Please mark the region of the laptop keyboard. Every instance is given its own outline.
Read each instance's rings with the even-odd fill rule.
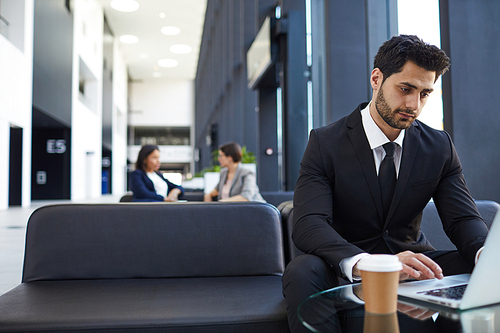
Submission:
[[[429,295],[433,296],[442,297],[450,299],[458,300],[462,299],[465,290],[467,286],[466,284],[462,285],[431,290],[419,292],[419,294]]]

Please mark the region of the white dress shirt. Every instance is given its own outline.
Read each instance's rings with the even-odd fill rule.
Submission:
[[[146,173],[148,177],[153,183],[155,190],[156,194],[161,195],[159,196],[165,197],[167,196],[168,186],[164,179],[163,179],[155,172],[146,172]]]

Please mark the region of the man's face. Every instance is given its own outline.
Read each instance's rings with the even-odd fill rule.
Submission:
[[[433,90],[433,86],[435,78],[435,72],[428,71],[410,62],[406,63],[401,72],[392,75],[380,84],[377,93],[375,101],[375,106],[378,113],[385,123],[394,129],[407,129],[419,115],[426,102],[429,95]]]

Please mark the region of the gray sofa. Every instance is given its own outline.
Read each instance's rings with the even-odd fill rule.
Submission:
[[[433,246],[438,250],[451,250],[456,249],[444,232],[437,210],[432,200],[426,206],[423,212],[421,230]],[[285,256],[285,265],[295,257],[303,252],[296,248],[291,237],[293,225],[293,201],[282,202],[278,207],[282,217],[284,238]],[[500,206],[497,202],[486,200],[476,200],[475,202],[482,217],[489,228]]]
[[[256,203],[178,203],[174,204],[152,203],[115,203],[117,204],[59,205],[41,207],[33,213],[28,222],[22,283],[0,297],[0,332],[128,332],[132,331],[153,332],[288,332],[285,304],[281,291],[281,278],[284,268],[284,257],[280,214],[276,208],[268,204]]]

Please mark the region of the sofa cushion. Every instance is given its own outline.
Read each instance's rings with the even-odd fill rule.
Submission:
[[[42,280],[191,277],[220,276],[279,275],[283,273],[284,265],[280,213],[272,205],[261,203],[118,203],[114,204],[77,204],[45,206],[35,210],[28,221],[23,276],[23,282]]]
[[[444,232],[440,217],[433,201],[430,201],[423,210],[423,214],[421,226],[421,230],[432,245],[438,250],[456,250],[455,246]],[[476,200],[475,202],[479,212],[489,229],[494,218],[500,206],[499,204],[494,201],[486,200]]]
[[[253,276],[246,277],[143,279],[81,280],[57,281],[40,281],[23,283],[0,297],[0,332],[37,332],[44,331],[59,332],[64,331],[77,332],[81,331],[124,332],[137,330],[144,332],[288,332],[285,303],[281,291],[281,276]]]

